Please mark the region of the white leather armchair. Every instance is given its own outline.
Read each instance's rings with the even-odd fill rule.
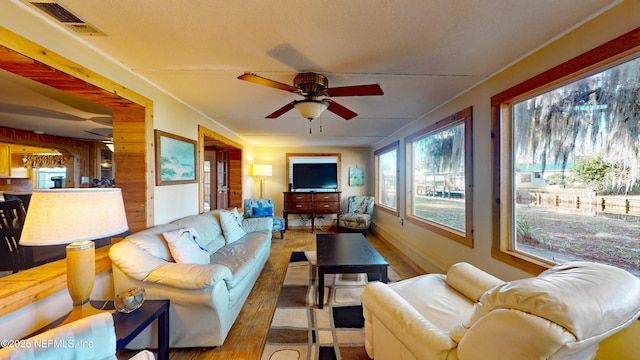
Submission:
[[[600,341],[630,325],[640,316],[640,279],[623,270],[611,266],[586,262],[573,262],[554,267],[533,278],[504,282],[466,263],[455,264],[445,274],[427,274],[393,284],[371,283],[365,288],[362,297],[365,325],[366,348],[368,355],[376,360],[397,359],[592,359],[597,352]]]
[[[116,337],[112,313],[106,312],[80,319],[62,326],[51,329],[28,339],[20,340],[5,344],[9,346],[0,350],[0,360],[66,360],[93,359],[97,360],[106,359],[116,359]],[[154,354],[146,350],[138,353],[129,360],[150,360],[155,359]]]

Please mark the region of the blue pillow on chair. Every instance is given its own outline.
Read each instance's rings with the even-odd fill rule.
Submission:
[[[257,207],[253,208],[253,213],[254,217],[273,217],[273,207]]]

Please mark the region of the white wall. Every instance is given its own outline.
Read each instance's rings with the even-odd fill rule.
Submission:
[[[255,155],[248,159],[249,163],[263,163],[272,164],[273,176],[265,178],[264,197],[269,197],[274,199],[275,213],[281,216],[284,205],[283,191],[288,191],[288,181],[286,177],[287,153],[316,153],[320,154],[341,153],[341,175],[340,173],[341,207],[344,212],[347,206],[346,200],[348,196],[361,195],[373,195],[373,171],[368,148],[358,147],[256,147],[254,151]],[[349,186],[349,167],[358,166],[364,168],[364,186]],[[259,179],[251,179],[251,197],[259,197]],[[301,226],[302,222],[292,215],[289,222],[289,226]],[[331,220],[336,218],[332,215]]]
[[[394,134],[372,148],[370,157],[375,150],[400,139],[400,164],[404,164],[404,137],[469,106],[473,106],[473,123],[474,189],[473,210],[474,248],[470,248],[408,222],[401,226],[397,217],[381,211],[374,212],[374,229],[400,249],[426,271],[444,271],[452,264],[461,261],[467,261],[505,280],[527,277],[531,275],[491,258],[492,228],[492,204],[491,123],[490,97],[557,65],[640,26],[640,1],[625,1],[507,69],[490,78],[475,88],[461,95],[404,129],[400,133]],[[398,191],[401,195],[400,208],[400,218],[405,215],[404,207],[405,179],[406,174],[401,165]]]

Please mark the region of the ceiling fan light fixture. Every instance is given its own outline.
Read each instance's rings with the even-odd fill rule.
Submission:
[[[294,106],[299,112],[302,117],[306,119],[312,120],[318,118],[329,106],[328,102],[321,100],[305,100],[294,101]]]

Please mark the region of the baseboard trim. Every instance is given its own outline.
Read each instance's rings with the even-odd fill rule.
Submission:
[[[415,262],[411,259],[388,239],[378,231],[374,230],[372,226],[371,232],[383,242],[388,246],[404,261],[409,265],[412,269],[421,274],[429,273],[423,269]]]

